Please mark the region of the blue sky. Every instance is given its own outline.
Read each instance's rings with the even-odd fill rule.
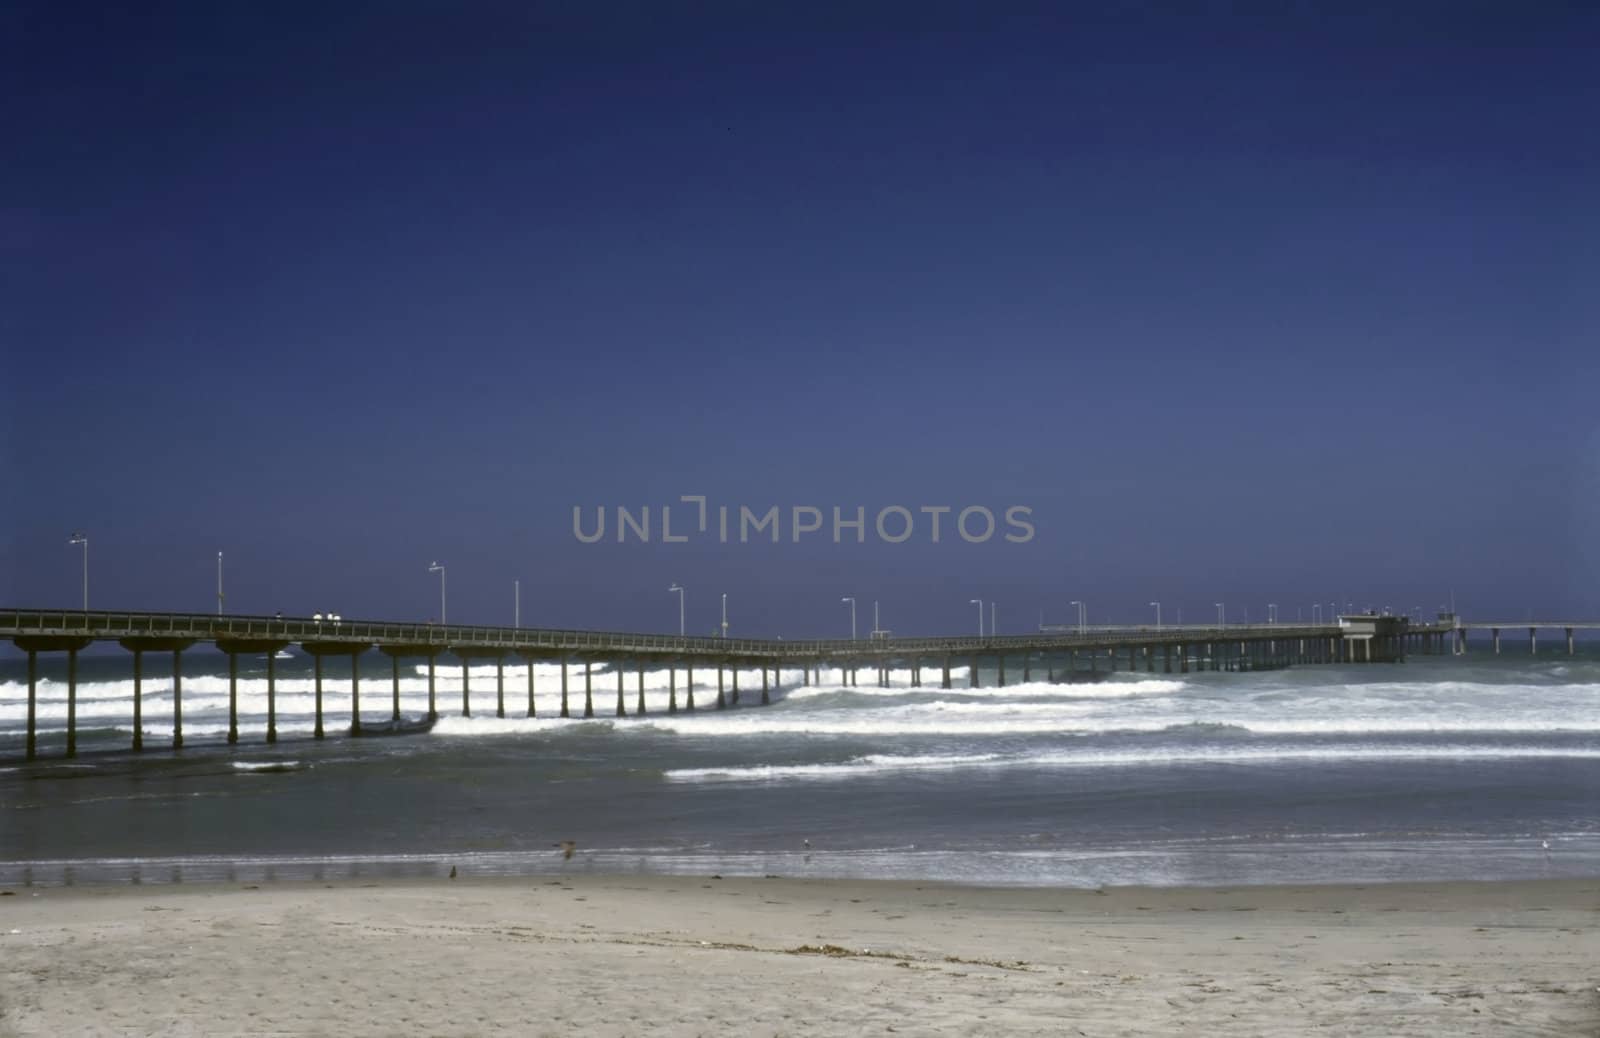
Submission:
[[[1088,600],[1095,618],[1148,619],[1152,598],[1197,619],[1221,599],[1257,615],[1334,600],[1432,610],[1451,592],[1475,616],[1600,612],[1600,431],[1595,416],[1600,220],[1598,16],[1581,5],[1196,5],[1180,15],[1141,5],[343,4],[16,5],[0,16],[12,153],[0,171],[4,435],[0,602],[51,607],[78,604],[77,527],[89,531],[95,608],[213,609],[216,550],[225,551],[231,609],[424,619],[438,611],[432,559],[449,566],[452,621],[508,622],[517,578],[525,623],[606,628],[675,628],[674,580],[689,586],[690,628],[708,631],[727,591],[734,634],[839,634],[843,594],[883,602],[886,625],[909,634],[968,629],[974,597],[998,601],[1002,633]],[[1037,532],[1030,542],[854,544],[578,543],[572,507],[670,505],[687,493],[737,507],[1029,506]]]

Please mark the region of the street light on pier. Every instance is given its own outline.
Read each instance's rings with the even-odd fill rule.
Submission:
[[[1314,603],[1312,607],[1313,613],[1313,623],[1319,625],[1320,625],[1322,620],[1321,615],[1321,607],[1320,603]]]
[[[441,598],[440,621],[441,626],[446,625],[446,576],[445,567],[437,561],[433,561],[428,568],[428,572],[438,572],[440,576],[440,590]]]
[[[668,588],[669,593],[676,592],[680,600],[680,637],[684,636],[685,632],[685,610],[684,606],[685,598],[685,589],[681,586],[675,583]]]
[[[1078,625],[1078,633],[1081,635],[1086,633],[1085,604],[1081,601],[1075,600],[1069,603],[1069,604],[1077,607],[1079,620]]]
[[[1268,603],[1267,607],[1268,611],[1268,622],[1270,626],[1277,622],[1277,604],[1273,603]]]
[[[973,599],[969,601],[977,606],[978,624],[978,636],[982,639],[984,630],[984,622],[983,603],[981,599]]]
[[[996,602],[990,601],[990,618],[989,633],[990,637],[994,637],[997,633],[995,620],[996,612]]]
[[[514,579],[514,629],[520,629],[520,579]]]
[[[1161,613],[1161,604],[1157,601],[1153,601],[1148,603],[1155,608],[1156,618],[1156,630],[1159,634],[1162,628]]]
[[[83,611],[88,612],[88,536],[80,531],[74,531],[68,545],[82,545],[82,591]]]
[[[223,572],[223,551],[217,551],[217,616],[223,615],[224,607]]]
[[[1214,604],[1218,611],[1218,627],[1225,627],[1225,614],[1224,603],[1219,602]]]
[[[851,641],[857,640],[856,603],[856,599],[852,596],[846,596],[841,598],[841,603],[848,602],[850,606],[851,624]]]
[[[721,624],[721,638],[726,639],[728,630],[727,609],[727,594],[725,591],[721,596],[722,615]]]

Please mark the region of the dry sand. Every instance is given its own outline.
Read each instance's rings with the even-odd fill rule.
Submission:
[[[943,1035],[1600,1035],[1600,941],[1595,937],[1600,881],[1291,888],[1060,890],[978,889],[931,884],[576,875],[563,879],[471,880],[315,886],[17,889],[0,899],[0,1035],[474,1035]]]

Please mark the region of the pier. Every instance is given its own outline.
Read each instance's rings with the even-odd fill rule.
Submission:
[[[1538,633],[1541,629],[1563,631],[1565,638],[1565,652],[1569,657],[1575,653],[1575,630],[1600,630],[1600,621],[1488,621],[1459,623],[1454,627],[1455,646],[1454,651],[1458,654],[1466,654],[1468,650],[1468,632],[1472,630],[1486,630],[1490,632],[1493,655],[1500,655],[1502,650],[1501,630],[1527,631],[1527,642],[1529,654],[1536,655],[1538,651]]]
[[[323,662],[329,658],[349,658],[352,697],[347,734],[366,735],[375,715],[362,714],[360,657],[374,648],[391,661],[388,725],[400,726],[400,661],[427,661],[429,721],[439,717],[435,669],[446,661],[462,669],[462,717],[473,713],[469,667],[474,661],[495,663],[495,716],[507,717],[506,666],[525,666],[527,718],[536,716],[534,662],[560,664],[560,717],[596,718],[595,664],[615,673],[615,718],[645,715],[644,676],[651,667],[669,669],[669,712],[694,711],[693,669],[717,670],[715,710],[743,706],[738,669],[759,669],[762,706],[785,684],[812,685],[823,667],[839,670],[846,685],[857,685],[864,669],[886,687],[892,670],[908,670],[912,687],[923,687],[925,668],[939,688],[978,687],[980,667],[992,668],[999,686],[1012,679],[1058,681],[1120,670],[1167,674],[1197,671],[1251,671],[1306,664],[1403,662],[1408,652],[1464,651],[1466,627],[1451,618],[1416,626],[1403,617],[1366,615],[1340,617],[1336,623],[1047,627],[1021,635],[823,640],[737,639],[636,633],[426,624],[355,620],[160,613],[0,609],[0,632],[28,656],[27,760],[36,758],[36,691],[39,653],[67,654],[67,756],[75,756],[77,655],[93,643],[114,642],[132,654],[131,750],[143,750],[140,688],[145,653],[171,653],[173,665],[173,749],[183,747],[182,653],[207,643],[229,656],[229,743],[238,743],[237,657],[265,655],[267,690],[266,743],[277,742],[275,654],[293,644],[313,658],[316,739],[327,736],[322,699]],[[571,701],[571,681],[582,674],[582,708]],[[677,669],[686,670],[686,696],[679,707]],[[1566,626],[1570,653],[1573,628],[1600,628],[1600,624],[1570,623]],[[630,674],[637,677],[631,715],[627,683]]]

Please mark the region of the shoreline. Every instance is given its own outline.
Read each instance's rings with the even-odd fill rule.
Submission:
[[[1309,1030],[1388,1035],[1593,1033],[1600,1025],[1600,880],[1115,888],[980,887],[921,881],[573,874],[561,876],[9,889],[0,899],[0,1036],[75,1033],[202,1034],[584,1033],[605,1035],[950,1033],[993,1034],[1300,1034]]]

